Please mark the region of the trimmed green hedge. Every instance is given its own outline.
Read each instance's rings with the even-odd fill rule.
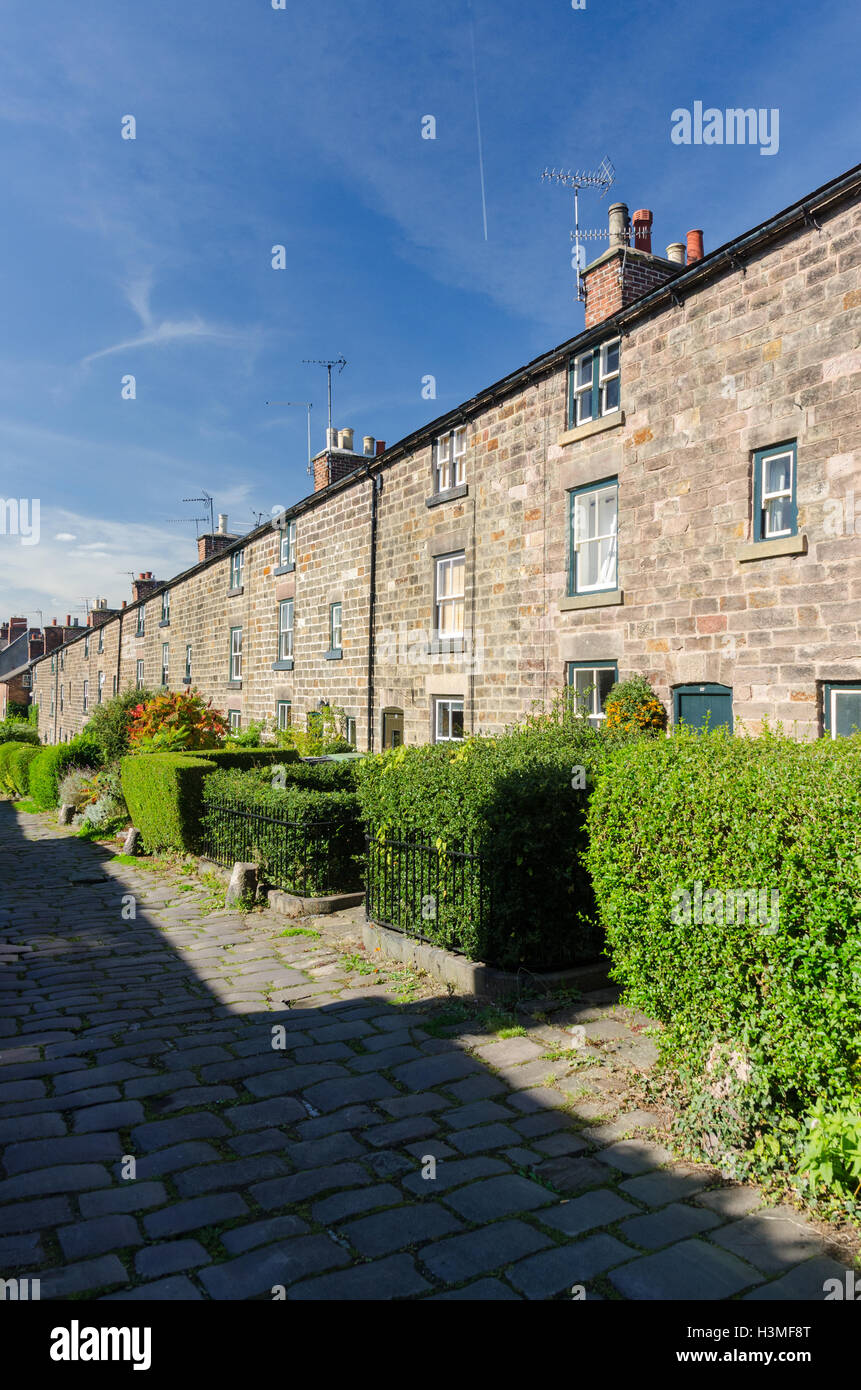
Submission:
[[[237,769],[246,770],[257,767],[265,767],[280,763],[290,764],[299,762],[299,754],[293,749],[274,749],[269,746],[250,749],[230,749],[196,750],[189,756],[209,760],[219,769]]]
[[[822,1096],[830,1106],[847,1097],[861,1104],[861,736],[803,744],[777,733],[751,738],[678,729],[669,739],[635,743],[612,755],[591,801],[589,867],[613,959],[613,975],[624,986],[626,1001],[665,1023],[662,1050],[684,1079],[690,1105],[688,1124],[705,1152],[739,1154],[758,1143],[760,1155],[780,1140],[755,1140],[756,1131],[791,1127]]]
[[[41,748],[29,766],[29,794],[40,810],[50,810],[58,805],[58,784],[64,773],[71,767],[90,767],[97,768],[102,765],[102,756],[99,747],[91,741],[84,734],[66,743]]]
[[[0,745],[0,785],[14,797],[22,798],[27,795],[29,788],[29,764],[39,755],[40,747],[29,743],[14,742]]]
[[[369,869],[376,877],[380,853],[389,856],[381,866],[398,887],[388,899],[388,920],[410,935],[421,935],[439,945],[463,951],[468,957],[510,970],[562,968],[600,955],[601,947],[590,880],[583,864],[586,801],[608,743],[584,721],[537,719],[499,738],[473,738],[462,744],[407,747],[360,761],[357,772],[362,815],[379,841],[414,836],[434,845],[440,853],[443,888],[437,892],[429,878],[415,887],[406,859],[396,850],[373,852]],[[482,855],[482,886],[477,871],[448,855],[459,849]]]
[[[152,852],[167,850],[198,852],[200,831],[201,795],[204,781],[214,773],[211,761],[195,754],[175,753],[156,753],[125,756],[120,763],[122,790],[133,825],[139,830],[146,850]]]
[[[349,791],[320,789],[298,784],[274,788],[260,773],[227,770],[214,772],[203,784],[203,834],[207,852],[220,863],[257,862],[263,880],[271,886],[307,897],[354,891],[361,887],[361,863],[365,840],[356,795]]]

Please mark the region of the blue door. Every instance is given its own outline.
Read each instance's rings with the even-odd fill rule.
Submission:
[[[683,723],[695,729],[726,727],[731,733],[733,729],[732,698],[732,688],[714,684],[678,686],[674,692],[674,723]]]

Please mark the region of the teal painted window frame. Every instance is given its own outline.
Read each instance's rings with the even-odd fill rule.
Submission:
[[[568,553],[568,598],[615,591],[618,587],[619,547],[619,483],[618,476],[612,476],[600,481],[569,490]],[[580,590],[577,587],[575,537],[575,499],[589,493],[601,491],[612,485],[616,488],[616,561],[613,582],[605,586]]]
[[[185,679],[190,682],[192,677],[192,644],[186,643],[185,666]]]
[[[161,621],[164,623],[170,623],[170,589],[164,591],[162,598],[162,617]]]
[[[753,473],[753,539],[756,544],[776,539],[785,539],[798,535],[797,474],[797,441],[792,440],[754,452]],[[766,534],[765,509],[762,504],[762,484],[765,463],[769,458],[786,453],[791,455],[791,477],[789,529],[770,535]]]
[[[675,726],[680,723],[679,711],[681,694],[729,695],[731,702],[729,732],[734,733],[734,715],[732,710],[733,688],[718,683],[701,683],[693,682],[674,687],[672,692],[673,698],[673,722]]]
[[[145,635],[145,606],[138,609],[137,616],[136,630],[135,635],[139,637]]]
[[[582,424],[592,423],[617,412],[621,407],[621,339],[615,336],[574,356],[569,360],[568,389],[568,428],[576,428]],[[588,391],[577,392],[577,369],[579,362],[591,358],[591,371],[590,415],[582,420],[577,419],[576,397]],[[617,379],[619,383],[619,401],[609,408],[605,408],[604,394],[607,383]],[[609,374],[603,370],[608,350],[619,345],[619,366]]]
[[[234,709],[227,709],[228,721],[228,731],[232,733],[240,732],[241,726],[241,711]]]
[[[88,660],[90,653],[90,638],[88,634],[84,640],[84,658]]]
[[[103,654],[104,650],[104,627],[100,625],[98,633],[97,654]]]
[[[329,607],[329,633],[330,639],[329,652],[333,654],[342,652],[343,644],[343,601],[333,601]],[[335,618],[336,609],[338,614],[338,620],[336,625]],[[335,642],[336,634],[339,640]]]
[[[243,630],[242,626],[232,626],[229,631],[229,681],[233,682],[242,680],[242,672],[243,642],[242,638]],[[238,651],[234,651],[234,634],[240,633],[240,639]],[[239,659],[239,673],[234,675],[234,659],[237,655]]]
[[[574,673],[579,670],[612,670],[615,684],[618,680],[618,662],[614,659],[603,660],[569,661],[566,665],[566,687],[575,694]],[[600,711],[590,711],[587,716],[590,721],[594,720],[603,721],[604,713]],[[597,692],[597,686],[593,690],[593,695]]]
[[[837,681],[825,682],[823,688],[823,733],[833,739],[842,736],[833,732],[831,712],[833,693],[841,691],[861,692],[861,680],[853,681]]]

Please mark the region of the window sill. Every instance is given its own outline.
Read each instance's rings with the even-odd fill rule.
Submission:
[[[187,676],[182,678],[182,684],[187,686],[191,686],[192,682],[192,678]]]
[[[620,409],[597,420],[590,421],[568,430],[560,436],[557,442],[561,447],[591,436],[623,425],[625,421],[624,411]]]
[[[425,504],[426,508],[432,508],[450,501],[453,501],[468,496],[468,484],[462,484],[439,492],[426,499]]]
[[[778,538],[750,543],[746,543],[738,547],[736,558],[741,563],[775,557],[802,554],[806,554],[808,549],[806,533],[794,536]]]
[[[589,609],[607,606],[623,605],[623,590],[615,589],[564,597],[559,600],[559,608],[561,612]]]
[[[241,596],[244,592],[244,586],[238,586],[240,587],[230,588],[228,591],[227,596],[230,597]]]
[[[275,568],[273,572],[274,576],[281,576],[291,574],[295,572],[296,567],[295,562]]]
[[[231,690],[242,690],[242,680],[234,681],[236,680],[230,680],[227,684],[227,688]]]
[[[337,649],[328,651],[324,655],[324,660],[339,660],[343,659],[343,653],[342,649]]]
[[[445,638],[435,638],[424,647],[425,654],[435,656],[454,656],[463,654],[466,649],[466,640],[464,636]]]
[[[166,620],[162,620],[158,623],[159,628],[165,628],[170,626],[170,620],[168,619]]]
[[[284,659],[282,660],[278,660],[272,664],[272,671],[292,671],[294,668],[294,663],[293,659]]]

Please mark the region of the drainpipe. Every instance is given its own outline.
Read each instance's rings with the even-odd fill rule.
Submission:
[[[124,610],[121,610],[119,614],[118,640],[116,670],[116,675],[117,695],[121,693],[120,675],[121,671],[121,660]]]
[[[382,474],[373,476],[368,472],[368,477],[372,488],[371,510],[369,597],[368,664],[367,703],[367,742],[369,754],[374,751],[374,672],[375,642],[376,560],[378,516],[378,496],[382,489]]]

